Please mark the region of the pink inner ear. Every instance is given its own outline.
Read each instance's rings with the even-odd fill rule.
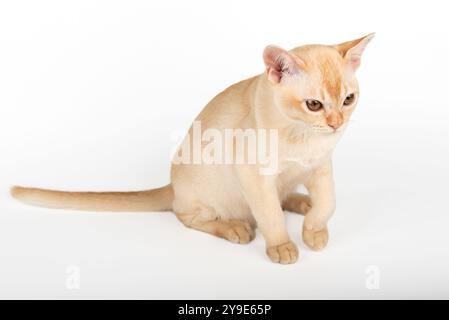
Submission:
[[[271,81],[275,83],[279,83],[281,81],[282,77],[282,70],[281,66],[273,61],[274,62],[268,63],[266,65],[268,77],[270,80]]]
[[[360,66],[361,60],[362,55],[369,42],[371,41],[375,34],[371,34],[361,39],[356,41],[357,43],[351,48],[346,52],[345,57],[349,63],[351,67],[355,70]]]
[[[362,55],[366,47],[366,43],[360,43],[360,44],[353,48],[349,50],[347,54],[347,58],[352,66],[357,69],[360,65]]]
[[[361,56],[363,55],[357,53],[353,53],[349,52],[347,58],[349,63],[353,69],[357,69],[360,66],[361,62]]]
[[[283,52],[283,49],[274,46],[270,46],[265,49],[264,54],[264,60],[266,67],[269,80],[275,83],[280,83],[282,76],[282,67],[281,56]]]
[[[281,48],[273,46],[268,46],[264,52],[264,61],[266,66],[268,78],[271,82],[276,83],[280,83],[283,77],[294,74],[297,70],[297,67],[295,63],[295,60],[288,52]]]

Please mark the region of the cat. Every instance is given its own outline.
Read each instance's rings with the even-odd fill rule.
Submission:
[[[359,98],[359,87],[355,74],[360,65],[362,53],[375,34],[371,34],[362,38],[336,45],[305,45],[289,51],[271,45],[265,48],[263,56],[266,71],[261,74],[233,85],[219,94],[205,107],[195,121],[201,125],[200,133],[211,129],[217,135],[229,128],[242,132],[276,130],[276,165],[273,172],[261,174],[262,163],[197,163],[173,161],[171,169],[171,183],[158,189],[135,192],[68,192],[29,188],[16,186],[11,189],[12,196],[28,204],[47,207],[99,211],[174,211],[177,217],[185,226],[223,238],[235,243],[245,244],[254,239],[256,226],[264,237],[268,257],[275,263],[288,264],[295,263],[299,255],[297,247],[288,234],[284,220],[284,210],[305,215],[302,231],[304,243],[313,250],[321,250],[327,245],[328,239],[327,223],[335,211],[336,203],[332,169],[332,151],[342,135]],[[190,142],[194,129],[192,125],[179,151],[196,152]],[[301,184],[308,190],[307,196],[296,191]],[[247,150],[232,147],[232,151],[238,155]],[[200,142],[200,151],[205,151],[205,144]],[[229,159],[235,160],[236,154]]]

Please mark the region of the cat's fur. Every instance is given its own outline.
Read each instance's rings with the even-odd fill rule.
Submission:
[[[210,128],[277,129],[279,133],[279,164],[277,172],[271,175],[261,175],[257,164],[222,165],[172,164],[171,183],[164,187],[150,191],[116,193],[66,192],[17,187],[12,188],[13,196],[27,203],[39,206],[97,211],[150,211],[173,210],[181,222],[189,227],[224,238],[236,243],[248,243],[255,237],[254,228],[258,227],[265,239],[268,256],[275,262],[286,264],[295,262],[298,257],[297,247],[290,239],[284,221],[284,210],[305,214],[303,229],[303,240],[311,249],[318,250],[325,248],[328,238],[327,222],[335,210],[335,195],[332,173],[331,154],[343,131],[356,104],[359,90],[355,72],[359,65],[362,53],[374,34],[335,46],[315,45],[304,46],[288,51],[270,45],[264,50],[265,73],[233,85],[215,97],[197,117],[204,130]],[[321,111],[312,112],[307,108],[306,100],[320,100],[324,107]],[[352,93],[356,95],[354,103],[349,106],[343,106],[346,97]],[[309,196],[294,192],[300,184],[308,188]]]

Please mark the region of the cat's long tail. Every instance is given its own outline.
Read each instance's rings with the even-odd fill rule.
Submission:
[[[172,185],[169,184],[161,188],[143,191],[131,192],[68,192],[22,187],[16,186],[11,189],[11,195],[18,200],[27,204],[44,207],[51,208],[70,209],[88,211],[105,211],[132,212],[165,211],[172,209],[172,203],[174,198]]]

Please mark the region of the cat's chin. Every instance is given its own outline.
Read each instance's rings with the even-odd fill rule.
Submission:
[[[334,130],[314,130],[314,132],[316,135],[331,136],[341,135],[344,131],[343,127],[342,129]]]
[[[333,135],[338,133],[340,131],[330,130],[313,130],[314,134],[321,135]]]

